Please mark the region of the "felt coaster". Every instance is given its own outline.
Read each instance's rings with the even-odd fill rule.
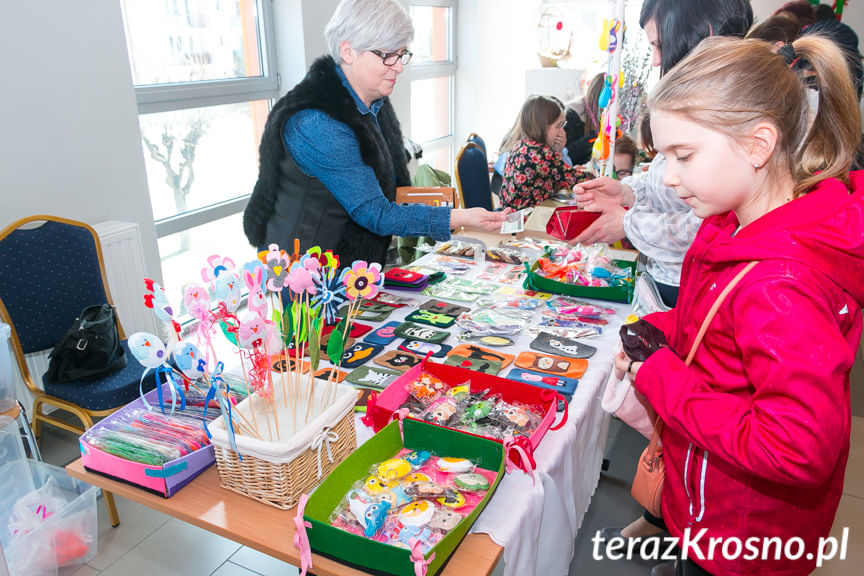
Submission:
[[[430,299],[419,306],[419,309],[426,310],[440,314],[444,314],[450,316],[457,317],[462,313],[470,311],[470,308],[456,304],[450,303],[435,299]]]
[[[382,305],[387,308],[383,311],[377,311],[374,309],[369,309],[359,306],[352,315],[355,320],[362,320],[370,322],[379,322],[387,319],[389,315],[396,309],[390,306]],[[348,311],[348,304],[338,309],[337,314],[340,318],[344,318]]]
[[[447,356],[444,364],[455,366],[489,374],[496,375],[500,370],[502,366],[502,362],[483,359],[469,358],[462,356],[452,354]]]
[[[360,366],[351,372],[345,377],[347,381],[359,386],[380,389],[384,389],[403,374],[400,372],[383,368],[364,366]]]
[[[327,331],[322,333],[321,340],[321,350],[326,354],[327,347],[329,340],[329,338],[332,333],[332,328]],[[344,349],[347,349],[354,345],[355,341],[353,337],[349,336],[346,340],[344,344]]]
[[[471,344],[462,344],[455,347],[450,351],[449,355],[457,355],[466,357],[472,359],[479,359],[493,361],[497,361],[501,364],[501,368],[505,368],[511,364],[515,358],[515,355],[507,354],[497,351],[495,351]]]
[[[406,316],[406,320],[435,327],[446,328],[451,326],[455,323],[456,319],[455,317],[422,309],[418,309]]]
[[[432,328],[421,326],[408,322],[404,322],[396,328],[396,335],[402,338],[416,340],[421,340],[429,342],[440,343],[449,337],[450,333],[445,331],[436,330]]]
[[[285,359],[279,356],[273,355],[270,358],[272,371],[277,372],[286,372],[286,364]],[[288,366],[290,366],[290,370],[296,372],[297,370],[297,362],[296,358],[288,357]],[[300,366],[300,372],[304,374],[308,372],[310,368],[310,363],[304,359]]]
[[[395,329],[402,323],[398,321],[392,321],[373,330],[372,332],[365,336],[364,341],[373,344],[385,346],[396,339]]]
[[[366,413],[368,401],[375,390],[370,388],[356,387],[357,397],[357,401],[356,401],[353,409],[355,412]]]
[[[315,378],[326,380],[329,380],[331,372],[334,374],[332,381],[338,383],[344,381],[348,373],[333,367],[327,368],[321,368],[314,374]]]
[[[379,291],[377,295],[371,301],[387,304],[394,307],[399,308],[409,305],[415,305],[419,302],[415,299],[402,296],[383,291]]]
[[[425,357],[427,353],[431,352],[431,356],[435,358],[444,358],[452,347],[448,345],[417,340],[405,339],[398,347],[399,350],[413,353]]]
[[[519,354],[515,361],[516,366],[532,371],[541,372],[568,378],[581,378],[588,366],[588,361],[584,359],[574,359],[526,351]]]
[[[375,364],[391,369],[397,370],[404,373],[414,366],[422,362],[423,358],[415,354],[398,350],[390,350],[379,356],[374,359]]]
[[[391,286],[395,285],[404,286],[410,286],[428,282],[428,278],[427,276],[414,271],[407,270],[402,268],[392,268],[385,273],[385,277],[384,286]]]
[[[536,338],[530,344],[531,348],[539,351],[561,356],[573,358],[588,358],[594,355],[597,350],[596,348],[579,342],[575,340],[555,336],[541,331]]]
[[[528,371],[520,368],[512,368],[506,376],[506,378],[532,385],[537,387],[551,389],[566,395],[572,395],[579,381],[574,379]]]
[[[342,355],[342,362],[341,367],[347,369],[354,368],[363,364],[378,354],[383,348],[383,346],[360,342],[350,347],[346,347]]]
[[[364,299],[360,304],[359,308],[365,311],[377,313],[391,313],[395,307],[387,303]]]

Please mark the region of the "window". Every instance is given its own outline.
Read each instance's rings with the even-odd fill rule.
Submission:
[[[452,174],[454,155],[454,130],[455,74],[456,70],[454,42],[455,34],[454,20],[455,14],[455,0],[411,0],[409,11],[415,30],[415,37],[411,47],[414,57],[410,66],[411,100],[411,138],[423,146],[423,160],[436,168]]]
[[[242,230],[241,215],[257,178],[257,150],[272,99],[279,97],[272,26],[272,3],[265,0],[121,0],[131,67],[136,94],[149,189],[164,276],[164,286],[172,302],[179,303],[183,285],[200,280],[200,271],[209,255],[216,253],[233,258],[239,266],[252,255]]]

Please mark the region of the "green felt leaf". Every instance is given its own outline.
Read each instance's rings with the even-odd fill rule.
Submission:
[[[344,348],[344,342],[341,322],[330,334],[327,347],[327,355],[331,363],[335,365],[341,365],[341,359]]]
[[[222,331],[225,336],[230,342],[236,346],[238,345],[237,335],[237,331],[229,331],[229,327],[227,323],[223,321],[220,321],[220,326]]]
[[[311,368],[313,372],[317,371],[319,366],[320,358],[319,332],[318,328],[313,324],[308,333],[308,346]],[[329,345],[328,347],[328,353],[329,351]]]

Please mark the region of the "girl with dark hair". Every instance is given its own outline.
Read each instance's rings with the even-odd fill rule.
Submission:
[[[583,178],[581,170],[567,165],[562,156],[566,135],[564,129],[566,123],[563,104],[556,98],[536,95],[528,98],[521,109],[516,125],[505,146],[511,146],[504,168],[503,182],[499,194],[503,206],[519,209],[536,206],[564,187],[569,189]]]

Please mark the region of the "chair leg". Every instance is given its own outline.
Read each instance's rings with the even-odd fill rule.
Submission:
[[[119,515],[116,506],[113,493],[107,491],[103,489],[103,495],[105,502],[110,522],[112,527],[116,527],[120,524]]]
[[[43,401],[37,397],[34,401],[33,410],[33,419],[32,424],[33,432],[37,442],[37,445],[41,445],[41,431],[42,421],[41,423]]]
[[[31,455],[34,460],[41,462],[42,458],[38,443],[35,437],[25,409],[19,400],[18,404],[19,408],[19,423],[25,432]]]

